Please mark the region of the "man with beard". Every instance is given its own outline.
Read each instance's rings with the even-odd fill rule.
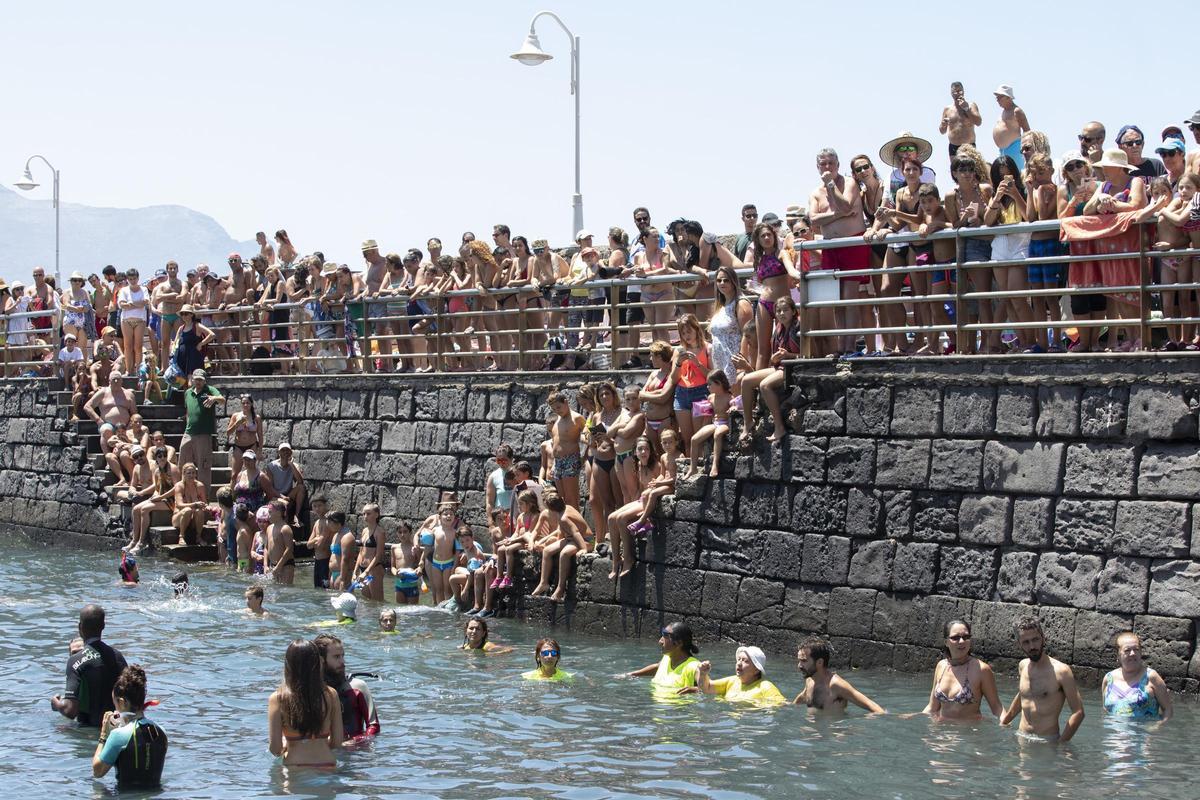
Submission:
[[[797,651],[797,667],[805,676],[805,690],[794,699],[794,704],[807,706],[819,712],[841,714],[851,702],[873,713],[886,713],[884,708],[856,689],[849,682],[829,669],[830,648],[826,641],[818,637],[809,637],[802,641]]]
[[[324,664],[324,678],[327,685],[336,691],[341,703],[345,739],[347,743],[377,735],[381,729],[373,698],[364,681],[357,677],[346,675],[343,644],[340,639],[330,634],[322,633],[313,640],[320,651]]]
[[[1000,725],[1007,725],[1020,713],[1021,718],[1019,729],[1021,733],[1047,741],[1068,741],[1076,733],[1084,718],[1083,703],[1070,667],[1045,653],[1045,637],[1039,621],[1031,616],[1017,622],[1016,633],[1018,644],[1027,657],[1019,663],[1019,689],[1000,721]],[[1064,703],[1072,711],[1060,736],[1059,719]]]

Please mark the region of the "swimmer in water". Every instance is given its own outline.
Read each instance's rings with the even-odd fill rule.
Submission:
[[[381,632],[386,633],[396,633],[396,627],[398,619],[397,612],[393,609],[383,609],[379,615],[379,627]]]
[[[839,675],[829,670],[830,649],[826,641],[818,637],[809,637],[801,642],[797,654],[797,666],[805,676],[805,689],[792,701],[797,705],[804,705],[819,712],[841,714],[846,710],[848,703],[853,703],[873,713],[886,713],[884,709]]]
[[[464,630],[464,639],[460,649],[469,651],[474,650],[494,655],[511,653],[513,648],[493,643],[488,641],[489,630],[486,621],[478,618],[472,618],[467,623]]]
[[[188,595],[190,588],[189,579],[186,572],[181,572],[173,576],[171,580],[174,592],[174,597],[179,598]]]
[[[686,624],[678,621],[669,624],[661,630],[658,642],[662,655],[659,661],[623,675],[627,678],[652,676],[651,682],[655,689],[670,690],[683,694],[688,689],[697,685],[700,662],[694,657],[700,650],[694,643],[692,629]]]
[[[336,624],[349,624],[356,622],[357,606],[357,598],[352,594],[348,592],[344,592],[331,598],[331,603],[337,615]]]
[[[556,640],[551,638],[542,638],[537,641],[534,652],[536,669],[523,673],[521,677],[526,680],[537,681],[569,681],[573,680],[573,675],[559,668],[561,648]]]
[[[735,675],[715,680],[710,679],[711,662],[705,660],[699,664],[698,686],[685,689],[680,693],[694,693],[699,692],[716,695],[728,701],[747,702],[762,706],[787,704],[786,699],[774,684],[765,678],[766,657],[764,652],[756,646],[742,646],[737,649],[735,655]]]
[[[1018,691],[1000,720],[1000,725],[1007,725],[1020,715],[1019,731],[1027,736],[1049,742],[1070,740],[1080,727],[1085,715],[1083,704],[1071,667],[1051,657],[1045,652],[1045,637],[1039,621],[1031,616],[1017,622],[1016,633],[1018,644],[1027,657],[1018,664],[1019,682]],[[1069,706],[1071,712],[1065,727],[1060,734],[1059,719],[1064,705]]]
[[[124,554],[118,565],[118,571],[121,581],[124,586],[136,586],[139,581],[139,573],[136,559],[128,554]]]
[[[1114,640],[1117,653],[1119,666],[1105,675],[1100,689],[1104,710],[1111,715],[1135,719],[1169,721],[1173,714],[1173,704],[1170,690],[1157,671],[1148,666],[1143,657],[1140,637],[1134,632],[1127,630],[1117,634]]]
[[[248,612],[255,615],[262,616],[267,614],[263,606],[264,600],[264,589],[260,586],[253,586],[245,590],[246,607]]]

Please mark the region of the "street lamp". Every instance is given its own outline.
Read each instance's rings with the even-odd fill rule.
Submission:
[[[27,160],[22,178],[14,183],[16,187],[24,191],[29,191],[41,185],[33,179],[30,166],[35,159],[39,159],[53,171],[53,207],[55,211],[55,290],[61,292],[64,288],[61,280],[59,260],[60,244],[60,208],[59,195],[60,173],[44,156],[34,155]]]
[[[543,16],[550,16],[568,36],[571,41],[571,93],[575,99],[575,172],[574,193],[572,199],[573,218],[572,239],[583,227],[583,217],[582,196],[580,190],[580,103],[579,80],[579,55],[580,39],[571,32],[557,15],[549,11],[541,11],[536,14],[531,21],[529,32],[520,50],[509,57],[527,66],[536,66],[554,57],[542,50],[535,29],[536,21]]]

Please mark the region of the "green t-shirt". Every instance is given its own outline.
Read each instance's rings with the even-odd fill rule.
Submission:
[[[190,386],[184,395],[186,414],[185,434],[203,434],[216,435],[216,404],[209,408],[205,407],[202,402],[203,397],[221,395],[216,389],[206,384],[203,389],[198,392]]]

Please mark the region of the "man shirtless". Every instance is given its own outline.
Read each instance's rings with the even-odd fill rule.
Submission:
[[[98,426],[103,448],[115,432],[118,425],[127,426],[136,408],[136,400],[133,392],[122,385],[123,376],[115,370],[111,370],[108,377],[108,385],[97,390],[84,406],[84,411]]]
[[[1019,688],[1010,705],[1000,719],[1000,725],[1007,725],[1020,713],[1019,729],[1022,733],[1048,741],[1069,741],[1077,731],[1085,716],[1082,700],[1070,667],[1045,653],[1045,639],[1039,620],[1027,616],[1017,623],[1016,633],[1018,644],[1027,657],[1019,663]],[[1065,703],[1072,711],[1060,735],[1059,719]]]
[[[965,101],[963,83],[956,81],[951,83],[950,88],[952,103],[944,108],[939,128],[940,133],[947,135],[949,144],[949,154],[952,159],[963,144],[976,145],[976,127],[982,124],[981,114],[976,103]]]
[[[287,503],[279,498],[271,501],[268,505],[270,516],[266,530],[268,563],[270,575],[279,583],[286,585],[293,585],[295,568],[294,555],[294,541],[292,528],[284,522],[284,515]]]
[[[1030,125],[1023,110],[1015,104],[1014,93],[1012,86],[1002,84],[993,92],[1002,113],[993,128],[993,139],[1002,156],[1010,156],[1020,169],[1024,169],[1024,158],[1020,152],[1020,139],[1022,134],[1030,130]]]
[[[554,478],[557,491],[568,506],[578,509],[580,500],[579,477],[582,470],[580,439],[585,423],[583,416],[572,410],[564,394],[556,391],[549,396],[547,402],[550,408],[556,415],[551,432],[552,453],[554,460]]]
[[[317,494],[311,500],[312,523],[306,544],[313,552],[314,564],[313,583],[315,588],[328,588],[330,575],[331,546],[334,538],[339,532],[336,526],[325,517],[328,510],[328,500],[324,494]]]
[[[388,273],[386,260],[380,253],[376,240],[369,239],[362,242],[362,254],[367,266],[363,274],[363,282],[364,286],[363,299],[374,299],[380,297],[382,285]],[[372,302],[367,305],[366,310],[367,317],[372,321],[374,331],[377,336],[386,336],[390,334],[390,323],[383,318],[388,316],[387,302]],[[392,345],[390,341],[379,344],[385,371],[392,371],[395,365],[392,359]]]
[[[160,355],[159,364],[166,365],[170,360],[172,344],[179,325],[179,312],[186,299],[187,293],[182,281],[178,277],[178,264],[174,261],[168,261],[166,265],[167,278],[156,286],[151,296],[151,307],[161,318]]]
[[[851,702],[873,713],[886,713],[884,708],[856,689],[846,679],[828,669],[830,649],[826,641],[818,637],[809,637],[802,641],[797,651],[797,667],[805,676],[805,689],[793,700],[794,704],[806,706],[819,712],[830,714],[842,714]]]
[[[264,232],[260,231],[256,233],[256,241],[260,248],[260,255],[265,259],[268,266],[273,266],[276,262],[276,255],[273,245],[269,243]]]
[[[94,360],[89,370],[93,387],[104,387],[108,384],[111,373],[118,370],[113,359],[114,349],[102,346],[97,348]],[[111,328],[105,328],[106,331],[111,331]]]
[[[822,183],[810,194],[809,211],[811,230],[827,239],[851,237],[861,238],[866,229],[859,184],[838,173],[839,161],[837,153],[832,148],[824,148],[816,155],[816,164]],[[822,268],[834,270],[854,270],[870,268],[871,250],[868,244],[828,249],[822,252]],[[855,276],[839,279],[841,299],[857,299],[862,286],[870,283],[870,276]],[[858,309],[855,305],[837,310],[838,328],[858,328]],[[841,345],[842,352],[852,352],[856,335],[844,336]]]

